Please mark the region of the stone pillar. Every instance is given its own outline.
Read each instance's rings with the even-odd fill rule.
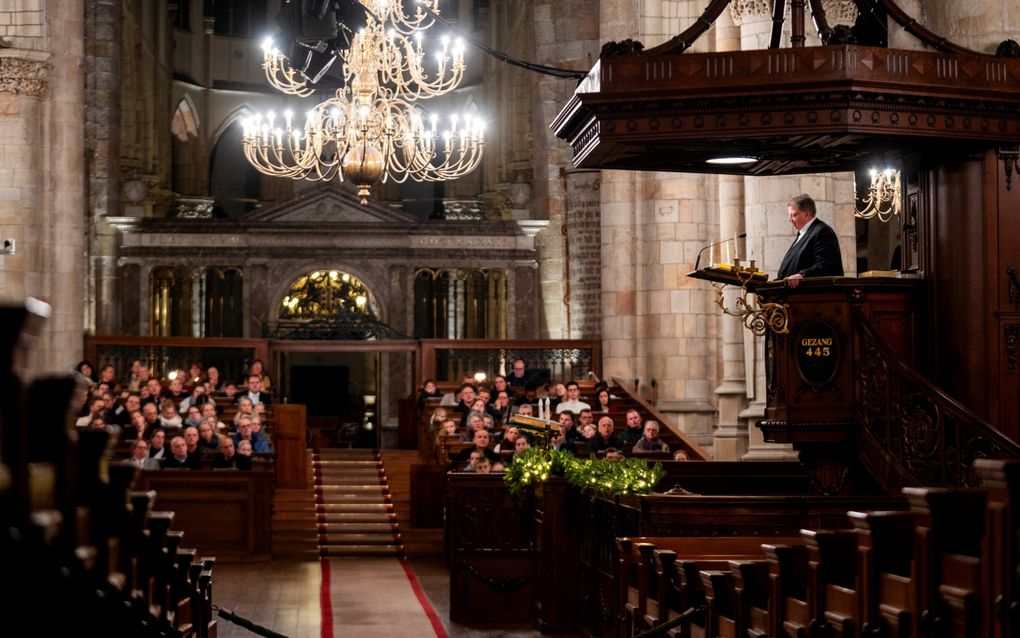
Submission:
[[[0,238],[16,240],[16,255],[1,257],[0,295],[9,298],[40,297],[52,305],[52,315],[29,362],[29,375],[69,370],[82,353],[84,275],[86,270],[83,213],[84,84],[81,73],[85,66],[83,4],[80,0],[57,1],[29,0],[0,2],[0,34],[10,46],[0,49],[0,180]]]
[[[86,330],[101,334],[116,334],[120,332],[120,314],[121,290],[118,285],[116,269],[119,239],[115,228],[103,219],[106,215],[117,215],[120,211],[120,94],[122,3],[107,0],[85,3],[87,72],[85,77],[86,99],[86,176],[88,235],[89,283],[86,299]]]
[[[567,175],[567,214],[565,223],[568,294],[567,316],[569,321],[569,338],[576,339],[600,338],[602,315],[601,309],[602,243],[600,224],[600,203],[601,171],[570,171]]]
[[[572,333],[566,317],[567,291],[564,284],[569,276],[564,261],[567,240],[563,234],[568,195],[565,171],[571,164],[568,144],[556,138],[548,126],[573,92],[574,83],[549,76],[533,74],[535,100],[532,113],[533,130],[544,132],[534,135],[532,173],[534,182],[532,200],[536,218],[549,220],[549,226],[536,237],[539,266],[539,287],[542,297],[542,336],[549,338],[566,338]],[[530,12],[528,17],[532,26],[536,63],[587,71],[594,64],[601,41],[599,19],[604,5],[595,0],[538,0],[526,4]]]
[[[719,324],[722,358],[722,381],[715,391],[718,401],[719,420],[713,436],[714,460],[739,460],[747,450],[747,422],[739,416],[747,405],[747,388],[744,364],[744,325],[739,318],[720,313]],[[719,176],[720,241],[733,237],[744,230],[743,178],[736,176]],[[725,296],[725,306],[733,309],[740,292],[737,288],[728,287]],[[738,239],[737,246],[744,255],[743,241]]]

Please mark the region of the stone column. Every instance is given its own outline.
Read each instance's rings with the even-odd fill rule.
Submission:
[[[85,66],[83,8],[82,1],[5,0],[0,3],[0,23],[7,48],[0,49],[0,150],[0,239],[15,239],[16,254],[3,257],[0,292],[6,298],[40,297],[52,305],[52,315],[29,362],[29,375],[69,370],[82,353],[83,306],[85,265],[83,170],[84,129],[82,115],[85,106],[82,70]]]
[[[747,405],[747,388],[744,363],[744,326],[739,318],[720,313],[719,324],[722,358],[722,381],[714,391],[718,399],[719,420],[713,436],[714,460],[739,460],[747,450],[747,422],[739,416]],[[733,237],[744,230],[743,178],[736,176],[719,176],[720,241]],[[727,308],[733,308],[740,291],[730,286],[726,289],[725,302]],[[737,245],[744,254],[743,241],[738,240]]]

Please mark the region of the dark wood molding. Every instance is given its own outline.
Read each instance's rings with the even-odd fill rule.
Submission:
[[[904,50],[852,45],[687,54],[636,53],[602,57],[551,125],[556,135],[571,143],[576,167],[768,175],[848,170],[879,158],[947,154],[1020,142],[1020,61],[985,55]],[[757,156],[755,163],[733,166],[708,165],[706,159],[727,155]]]

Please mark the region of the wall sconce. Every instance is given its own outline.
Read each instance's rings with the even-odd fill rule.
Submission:
[[[861,209],[855,208],[855,217],[863,219],[871,219],[876,217],[882,222],[888,222],[892,217],[900,215],[902,194],[901,189],[901,172],[896,169],[886,169],[879,171],[873,169],[870,171],[871,183],[863,202],[865,207]],[[855,203],[857,198],[855,179]]]

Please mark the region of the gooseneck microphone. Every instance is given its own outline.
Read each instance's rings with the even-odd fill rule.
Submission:
[[[747,234],[745,231],[735,236],[707,245],[701,249],[696,260],[695,271],[699,270],[700,258],[707,249],[738,239],[746,238]]]

